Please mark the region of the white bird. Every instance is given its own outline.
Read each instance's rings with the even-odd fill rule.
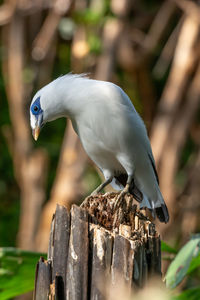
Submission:
[[[45,86],[35,94],[30,106],[30,121],[33,132],[34,139],[37,140],[41,127],[46,123],[61,117],[67,117],[71,119],[75,131],[78,135],[87,154],[95,163],[102,172],[106,180],[95,190],[93,194],[101,191],[104,187],[110,183],[116,189],[123,189],[121,194],[129,192],[134,195],[135,199],[140,202],[140,207],[148,207],[154,216],[156,214],[160,221],[167,223],[169,219],[168,211],[159,188],[158,178],[156,170],[155,163],[145,126],[143,122],[126,93],[118,86],[110,82],[94,80],[90,79],[83,75],[75,75],[69,74],[58,78]]]

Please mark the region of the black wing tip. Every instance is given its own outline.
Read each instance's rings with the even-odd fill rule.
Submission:
[[[154,172],[158,185],[159,185],[159,180],[158,175],[155,164],[150,154],[148,152],[148,156],[151,162],[151,164],[153,168]]]
[[[167,207],[165,204],[161,204],[161,207],[159,207],[155,208],[155,211],[157,216],[160,221],[160,222],[167,223],[169,222],[169,215]]]

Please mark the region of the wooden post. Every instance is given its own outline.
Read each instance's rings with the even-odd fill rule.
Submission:
[[[155,225],[149,221],[133,203],[134,199],[131,195],[126,195],[123,202],[123,206],[115,213],[112,207],[117,195],[116,192],[104,195],[100,195],[93,197],[89,197],[82,207],[73,205],[70,212],[63,206],[57,205],[56,211],[52,221],[48,253],[48,260],[40,259],[36,271],[36,277],[34,299],[37,300],[57,299],[62,300],[82,300],[86,299],[95,300],[102,300],[106,299],[106,289],[124,285],[128,293],[135,289],[143,287],[148,279],[153,274],[161,275],[161,263],[160,238],[155,229]]]

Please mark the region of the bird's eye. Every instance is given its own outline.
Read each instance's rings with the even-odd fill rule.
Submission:
[[[40,101],[40,97],[38,97],[32,104],[30,110],[33,115],[38,116],[40,114],[42,114],[43,110],[41,108]]]

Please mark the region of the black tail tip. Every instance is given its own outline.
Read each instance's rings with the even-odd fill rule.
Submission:
[[[168,223],[169,219],[169,215],[167,207],[165,204],[161,204],[161,207],[155,208],[156,215],[160,221],[161,222]]]

